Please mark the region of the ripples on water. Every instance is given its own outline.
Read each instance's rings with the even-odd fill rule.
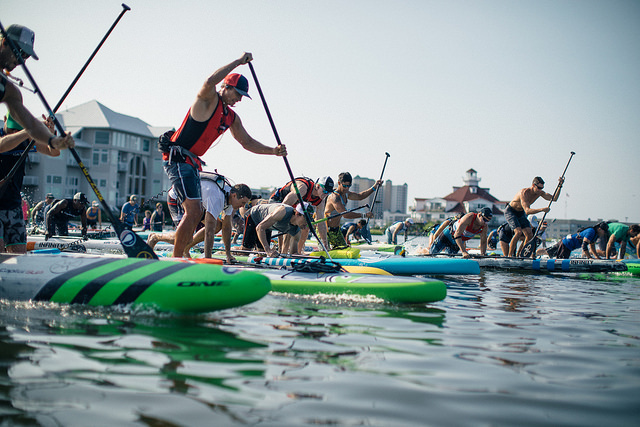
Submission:
[[[88,426],[203,426],[241,424],[273,426],[320,425],[370,426],[477,425],[637,426],[640,418],[639,279],[621,277],[538,275],[486,272],[479,276],[447,277],[448,297],[442,302],[417,306],[395,306],[364,298],[319,296],[305,297],[272,294],[252,305],[207,315],[188,317],[147,312],[0,301],[0,413],[3,425]]]

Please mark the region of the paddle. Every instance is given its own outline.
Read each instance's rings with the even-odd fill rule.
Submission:
[[[265,99],[254,68],[251,62],[248,62],[248,64],[260,96],[269,121],[278,145],[282,145],[281,141]],[[299,202],[302,207],[305,206],[289,163],[287,157],[283,155],[283,159],[292,182]],[[313,235],[320,243],[326,253],[330,253],[316,233],[308,213],[303,208],[305,219],[309,228]],[[329,257],[331,259],[330,254]]]
[[[539,240],[537,236],[546,216],[547,212],[545,212],[542,218],[538,223],[538,225],[532,239],[524,245],[520,252],[520,256],[526,258],[532,257],[532,258],[536,256],[537,247]],[[558,184],[554,193],[549,203],[548,208],[550,208],[553,201],[555,195],[558,194],[563,183],[562,179]],[[564,178],[565,174],[575,152],[572,151],[569,159],[566,165],[562,174],[561,178]]]
[[[153,251],[142,238],[132,231],[126,228],[114,214],[94,182],[78,154],[74,148],[69,148],[70,151],[107,214],[113,227],[117,233],[127,257],[152,258],[157,259],[157,255]],[[64,135],[65,131],[45,98],[27,67],[19,51],[7,34],[2,24],[0,22],[0,30],[14,53],[15,57],[19,59],[20,64],[32,85],[36,91],[41,101],[55,125],[60,134]],[[130,9],[123,4],[124,9],[123,13]]]
[[[313,225],[341,216],[345,214],[350,213],[363,208],[369,207],[369,204],[365,204],[365,205],[354,208],[341,213],[337,213],[328,217],[312,222]]]
[[[386,166],[388,159],[391,155],[387,152],[385,152],[385,159],[381,173],[380,178],[380,180],[382,180]],[[372,212],[374,208],[377,201],[377,195],[380,187],[378,186],[374,194],[374,198],[369,212]],[[367,220],[367,228],[370,219],[369,217]]]
[[[370,245],[372,242],[371,234],[368,225],[371,218],[367,218],[367,222],[365,227],[361,230],[361,234]],[[382,180],[388,159],[391,155],[387,152],[385,152],[385,159],[382,170],[380,176],[380,180]],[[373,201],[371,206],[369,212],[372,212],[374,208],[377,201],[377,195],[379,191],[380,186],[378,186],[375,192]]]
[[[347,213],[350,213],[363,208],[370,207],[368,206],[370,205],[366,204],[365,205],[351,209],[341,213],[337,213],[328,217],[318,220],[312,222],[312,226],[326,221],[343,215]],[[284,235],[288,233],[279,233],[271,236],[272,239],[278,237],[279,237]]]
[[[126,11],[131,9],[123,3],[122,5],[123,9],[117,18],[82,68],[76,76],[53,110],[54,113],[57,112],[66,98],[88,66]],[[11,180],[20,166],[27,158],[28,154],[35,144],[35,140],[31,140],[25,149],[8,174],[0,182],[0,197],[4,194],[5,188],[5,184]],[[36,89],[32,91],[36,94]]]

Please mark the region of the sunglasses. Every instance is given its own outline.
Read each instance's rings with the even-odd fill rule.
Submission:
[[[536,185],[537,188],[541,190],[545,187],[543,185],[541,188],[541,186]]]
[[[350,188],[352,184],[349,184],[341,183],[342,186],[346,188]]]
[[[484,221],[486,222],[490,222],[491,220],[491,218],[488,218],[484,216],[481,216]]]
[[[322,189],[324,194],[328,194],[331,192],[329,191],[328,191],[324,185],[320,184],[318,184]]]
[[[16,48],[18,51],[18,52],[22,58],[24,60],[28,59],[30,56],[31,55],[27,53],[19,47],[16,46]]]

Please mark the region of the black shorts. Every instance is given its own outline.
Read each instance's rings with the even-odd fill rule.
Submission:
[[[506,243],[510,243],[512,239],[514,234],[512,230],[511,229],[506,227],[502,227],[499,232],[498,234],[499,238],[499,241],[505,242]]]
[[[266,250],[265,249],[259,240],[256,229],[257,225],[252,218],[251,215],[248,215],[245,222],[242,247],[246,250],[252,250],[256,247],[262,250]],[[267,240],[270,241],[271,239],[271,230],[267,228],[266,233]]]
[[[505,218],[511,229],[515,231],[518,228],[524,229],[525,228],[531,228],[531,225],[524,210],[520,211],[514,209],[508,204],[504,214]]]

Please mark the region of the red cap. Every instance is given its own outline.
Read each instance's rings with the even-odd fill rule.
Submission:
[[[247,78],[237,73],[231,73],[225,77],[224,82],[226,85],[234,87],[236,91],[242,95],[247,97],[251,99],[248,93],[249,88],[249,84]]]

